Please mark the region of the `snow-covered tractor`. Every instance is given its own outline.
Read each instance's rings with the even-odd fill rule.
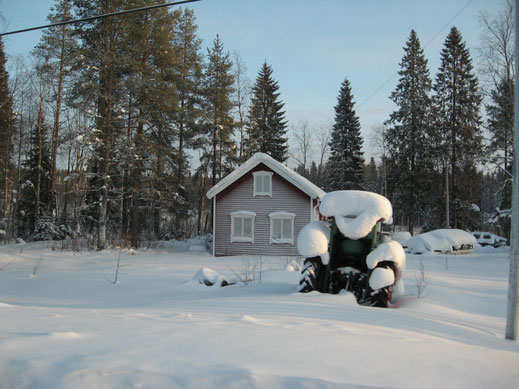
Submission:
[[[392,205],[385,197],[374,193],[359,191],[335,191],[325,195],[320,205],[320,212],[328,221],[316,221],[308,224],[300,231],[297,244],[300,255],[305,258],[299,283],[299,291],[304,293],[314,291],[337,294],[343,289],[352,292],[360,305],[387,307],[391,302],[392,294],[403,294],[403,286],[402,273],[405,267],[405,253],[401,245],[395,241],[383,241],[381,233],[381,223],[390,221],[392,217]]]

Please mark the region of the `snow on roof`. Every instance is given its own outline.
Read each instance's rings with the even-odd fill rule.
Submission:
[[[334,216],[337,226],[343,235],[351,239],[359,239],[367,235],[378,221],[388,222],[392,216],[392,207],[390,202],[385,197],[375,193],[362,191],[345,190],[327,193],[322,200],[320,207],[321,214],[328,217]]]
[[[450,252],[461,249],[464,245],[471,245],[473,248],[477,243],[476,239],[472,234],[462,230],[456,229],[439,229],[414,236],[407,241],[408,250],[412,253],[423,253],[428,251],[433,252]]]
[[[291,169],[277,161],[265,153],[255,153],[252,157],[221,180],[206,193],[209,200],[225,189],[255,167],[261,163],[264,164],[298,188],[313,198],[323,198],[326,193],[314,184]]]

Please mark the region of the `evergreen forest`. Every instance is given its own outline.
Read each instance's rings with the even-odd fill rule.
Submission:
[[[211,204],[206,197],[206,191],[256,152],[265,152],[280,162],[293,164],[296,171],[326,191],[349,189],[373,191],[385,195],[393,203],[395,227],[416,233],[437,228],[491,231],[508,238],[510,227],[512,192],[513,87],[514,83],[512,3],[508,1],[498,16],[482,15],[482,33],[485,37],[477,65],[466,45],[461,31],[452,26],[438,55],[442,62],[438,69],[429,69],[417,31],[412,30],[403,46],[397,85],[389,97],[396,107],[384,123],[372,130],[379,156],[367,160],[353,91],[363,86],[350,84],[346,68],[342,84],[337,86],[337,103],[333,123],[317,127],[304,120],[289,124],[274,68],[267,62],[249,65],[258,70],[254,83],[247,80],[244,62],[238,52],[229,49],[218,34],[206,48],[198,35],[196,16],[190,8],[161,8],[45,29],[29,61],[7,57],[0,37],[0,237],[2,241],[84,239],[91,248],[100,249],[114,245],[137,247],[161,239],[183,239],[212,232]],[[57,0],[48,19],[50,23],[83,18],[155,4],[150,0]]]

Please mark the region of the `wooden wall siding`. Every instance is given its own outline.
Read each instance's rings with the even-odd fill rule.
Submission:
[[[272,197],[264,196],[253,197],[253,177],[252,172],[261,170],[272,171],[266,165],[260,164],[216,196],[216,230],[214,242],[216,256],[239,255],[298,255],[297,248],[297,237],[302,227],[310,221],[310,197],[274,172],[272,179]],[[295,213],[294,228],[294,245],[286,244],[270,244],[270,220],[267,214],[278,211],[283,211]],[[256,212],[256,216],[254,224],[254,243],[230,242],[230,212],[241,210]]]

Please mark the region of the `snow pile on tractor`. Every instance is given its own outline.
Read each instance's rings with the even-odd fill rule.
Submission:
[[[394,241],[382,242],[381,231],[381,222],[391,222],[392,214],[392,204],[384,197],[375,193],[359,191],[336,191],[325,195],[320,206],[320,213],[329,220],[309,223],[301,231],[298,237],[298,252],[305,258],[299,284],[299,292],[319,291],[325,293],[337,293],[343,290],[352,291],[360,305],[387,307],[391,302],[392,295],[403,293],[402,273],[405,267],[405,254],[401,245]]]

